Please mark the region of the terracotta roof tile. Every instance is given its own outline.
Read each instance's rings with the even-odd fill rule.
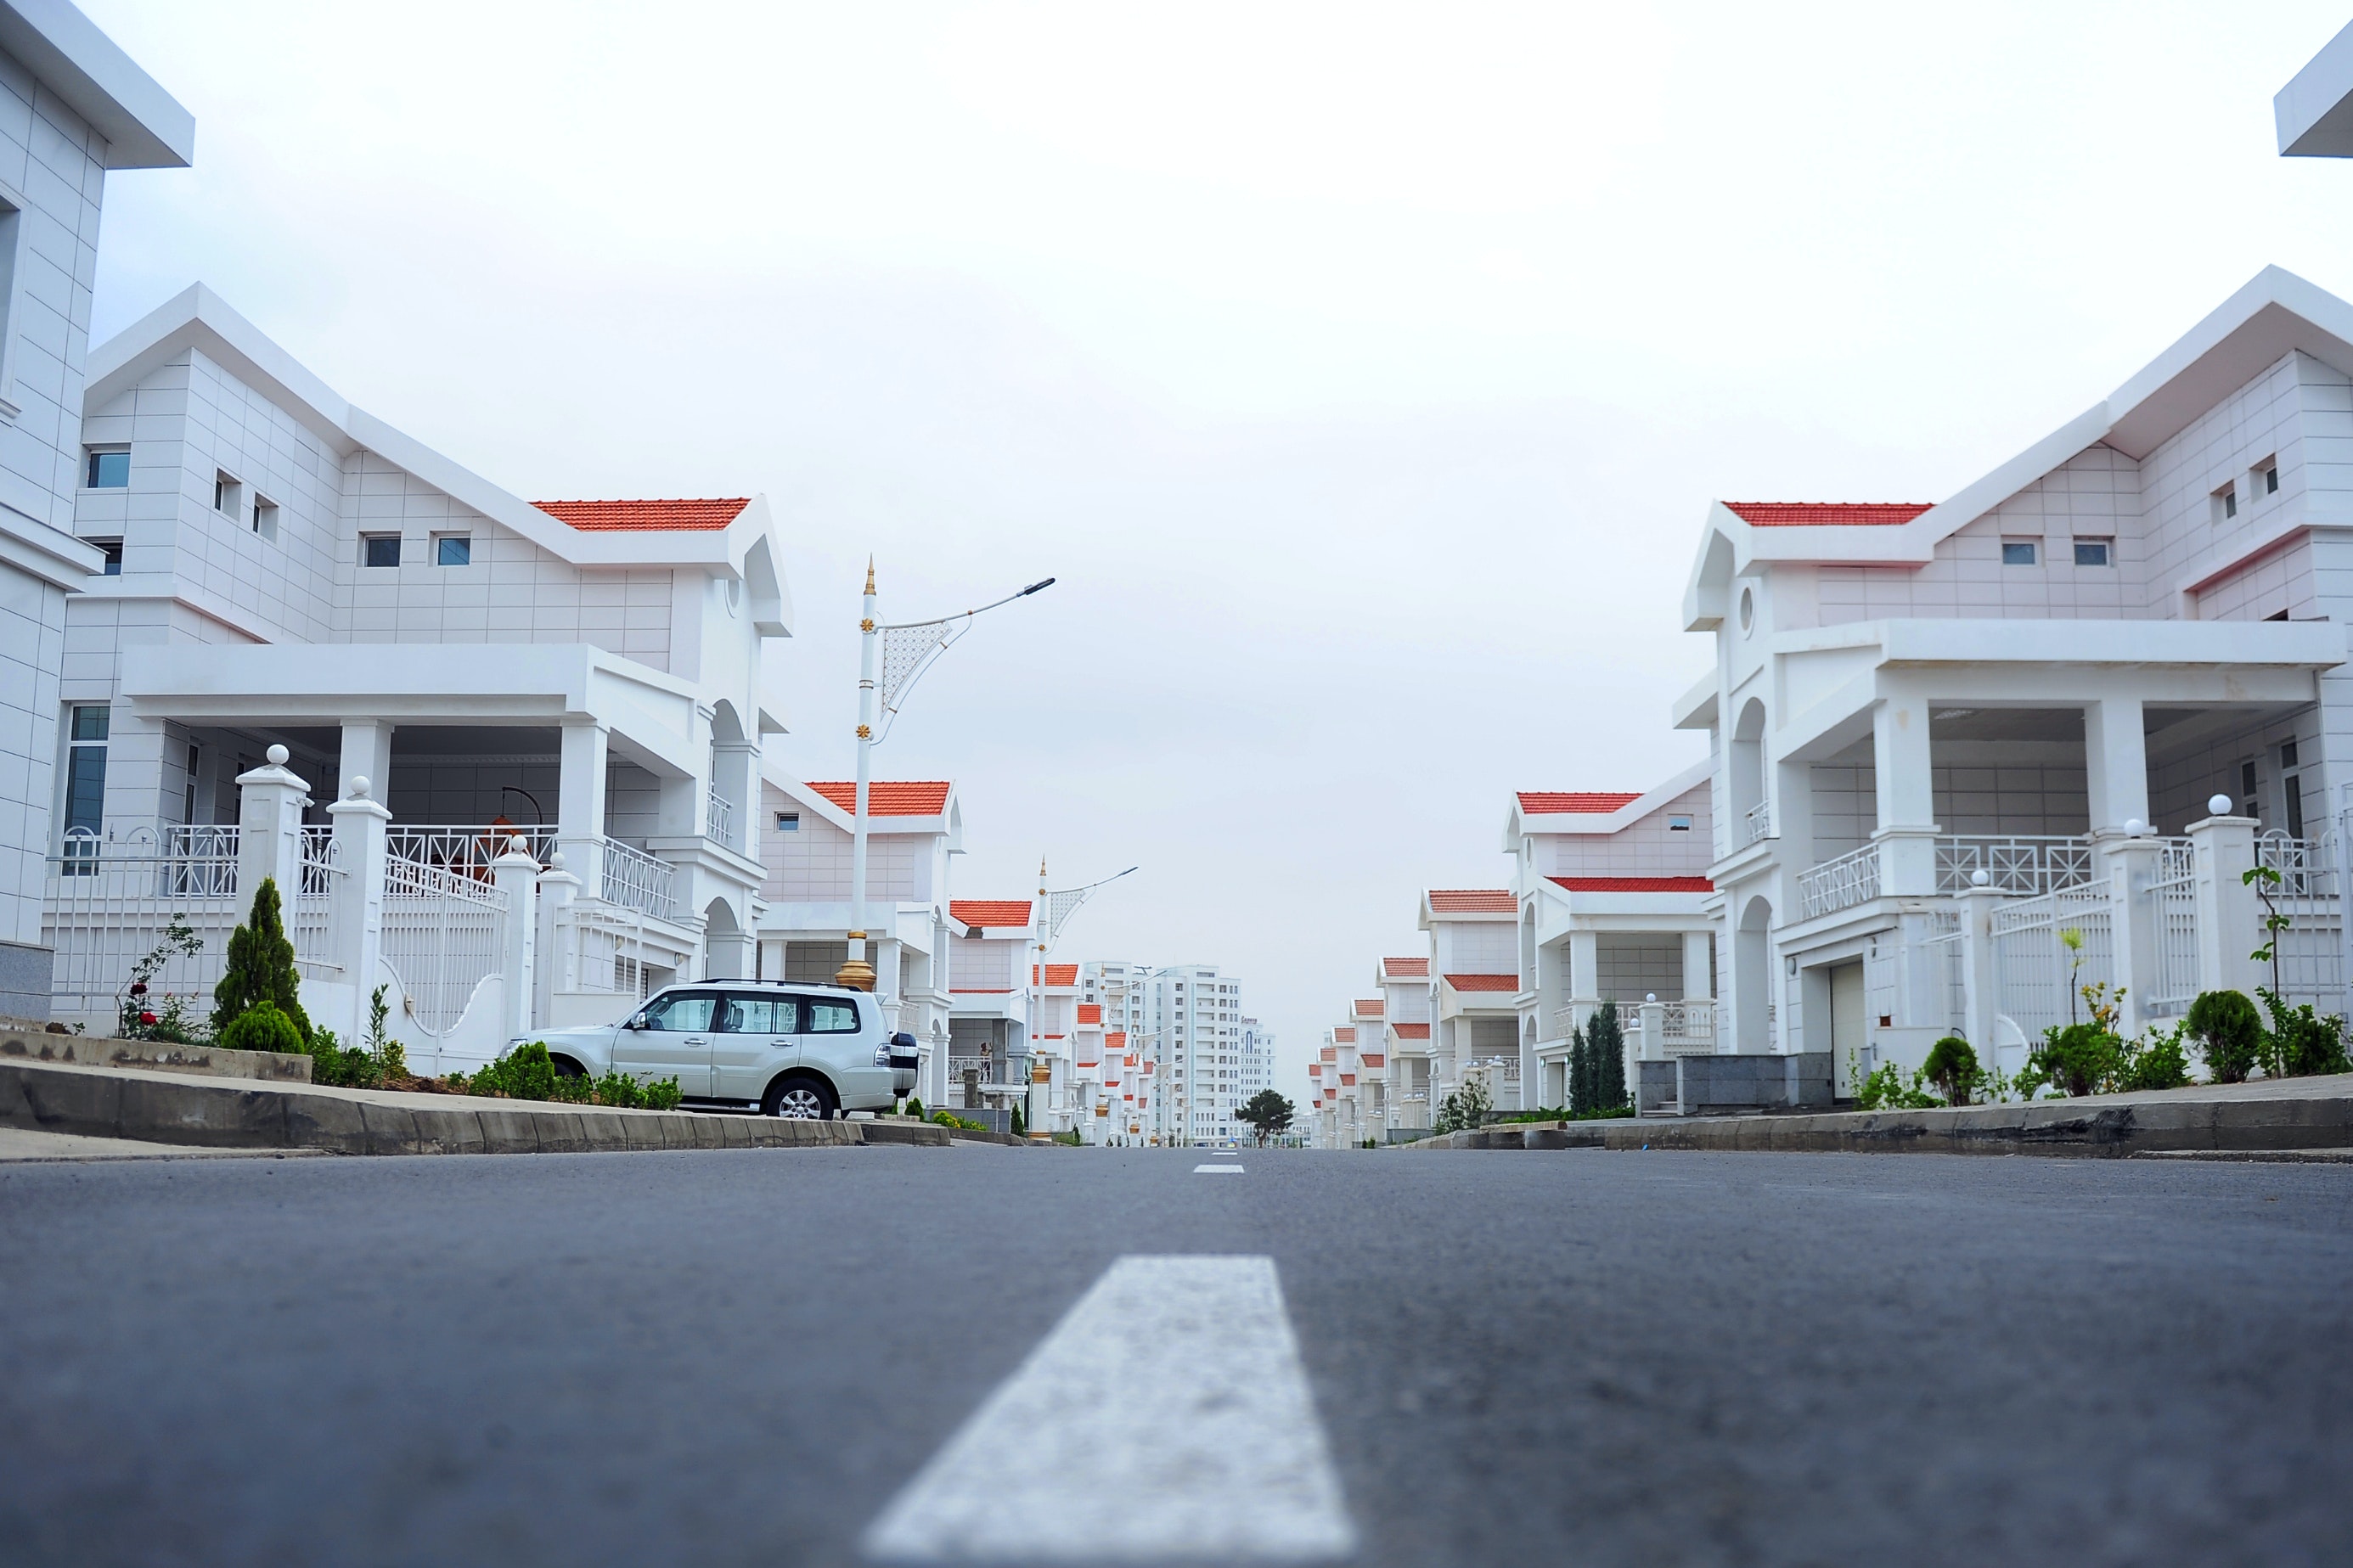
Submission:
[[[1046,988],[1074,987],[1078,984],[1078,964],[1049,964],[1045,966],[1045,984]],[[1032,963],[1030,981],[1033,985],[1038,983],[1039,966]]]
[[[1429,960],[1425,957],[1388,957],[1380,961],[1384,976],[1389,978],[1426,978],[1429,973]]]
[[[1335,1047],[1321,1047],[1321,1060],[1324,1062],[1332,1062],[1336,1060],[1337,1052]]]
[[[1518,906],[1516,896],[1507,889],[1431,889],[1427,894],[1430,909],[1437,913],[1517,913]]]
[[[1082,1025],[1092,1024],[1099,1025],[1103,1022],[1101,1003],[1080,1003],[1077,1011],[1077,1022]]]
[[[1523,813],[1533,815],[1572,814],[1607,814],[1614,812],[1641,798],[1641,792],[1546,792],[1523,791],[1516,794]]]
[[[956,900],[950,902],[950,919],[968,927],[987,929],[1026,928],[1030,921],[1031,900]]]
[[[1385,1056],[1377,1053],[1363,1053],[1360,1058],[1362,1065],[1369,1068],[1379,1068],[1385,1067]]]
[[[1753,526],[1770,527],[1810,526],[1891,526],[1905,523],[1932,509],[1935,503],[1826,503],[1727,502],[1722,503],[1736,515]]]
[[[1372,1017],[1376,1018],[1383,1016],[1385,1012],[1385,1002],[1378,998],[1356,1000],[1353,1005],[1354,1016],[1359,1018]]]
[[[1549,880],[1570,891],[1639,893],[1705,893],[1714,890],[1714,883],[1705,876],[1660,876],[1656,877],[1552,877]]]
[[[951,784],[947,781],[870,781],[868,808],[870,816],[939,816],[944,811]],[[806,786],[845,812],[855,812],[855,781],[810,782]]]
[[[718,499],[594,500],[549,500],[532,503],[538,509],[582,531],[717,531],[724,529],[749,505],[749,497]]]
[[[1430,1036],[1430,1026],[1426,1023],[1398,1023],[1389,1026],[1398,1038],[1409,1040],[1428,1040]]]
[[[1460,993],[1501,993],[1516,994],[1520,988],[1517,975],[1510,973],[1447,973],[1442,976],[1445,983]]]
[[[1334,1031],[1335,1042],[1342,1044],[1352,1044],[1356,1038],[1356,1030],[1352,1027],[1340,1027]]]

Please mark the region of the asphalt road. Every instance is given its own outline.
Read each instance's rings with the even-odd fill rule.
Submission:
[[[1240,1177],[1195,1175],[1193,1153],[955,1148],[548,1157],[206,1161],[0,1167],[0,1563],[823,1563],[856,1562],[859,1532],[1118,1258],[1209,1251],[1271,1256],[1366,1563],[2348,1563],[2353,1554],[2353,1168],[1982,1158],[1611,1153],[1252,1152]]]

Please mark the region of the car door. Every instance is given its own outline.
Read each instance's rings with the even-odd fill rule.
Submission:
[[[754,994],[727,993],[720,1011],[720,1029],[712,1036],[712,1057],[715,1099],[758,1101],[777,1074],[798,1062],[800,1051],[797,1030],[797,1004],[794,998]]]
[[[863,1029],[857,1000],[839,994],[798,996],[800,1062],[825,1073],[848,1107],[890,1093],[891,1068],[873,1060],[875,1043]]]
[[[703,1099],[712,1095],[712,1039],[720,996],[715,991],[669,991],[652,999],[638,1016],[642,1027],[621,1029],[614,1047],[616,1067],[645,1082],[676,1077],[683,1097]]]

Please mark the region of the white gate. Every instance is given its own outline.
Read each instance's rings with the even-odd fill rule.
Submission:
[[[111,1034],[134,965],[162,946],[174,921],[189,930],[202,945],[193,955],[174,951],[151,978],[148,1005],[161,1012],[166,998],[180,998],[192,1018],[206,1018],[225,967],[227,937],[243,916],[235,896],[237,865],[237,828],[166,828],[164,832],[139,828],[121,841],[101,840],[85,829],[68,834],[60,854],[47,862],[41,940],[54,951],[51,1015]]]
[[[1989,924],[1999,1011],[2012,1020],[2031,1042],[2046,1029],[2086,1018],[2079,990],[2084,986],[2114,983],[2113,923],[2106,889],[2094,887],[2065,889],[2006,903],[1990,912]]]
[[[397,978],[417,1026],[430,1036],[446,1036],[459,1024],[481,981],[499,970],[501,931],[509,902],[506,894],[489,881],[397,856],[385,857],[381,950],[383,961]]]
[[[2260,879],[2255,886],[2289,924],[2277,933],[2279,989],[2289,1004],[2310,1003],[2325,1014],[2341,1009],[2345,980],[2337,847],[2333,834],[2317,842],[2266,832],[2255,839],[2256,864],[2278,874],[2278,882]],[[2271,984],[2266,964],[2263,984]]]
[[[2169,841],[2161,849],[2148,889],[2148,906],[2154,924],[2156,972],[2140,1010],[2150,1017],[2176,1016],[2185,1012],[2200,990],[2199,929],[2195,854],[2188,840]]]

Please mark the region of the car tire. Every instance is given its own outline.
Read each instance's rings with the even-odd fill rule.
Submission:
[[[563,1079],[572,1079],[588,1076],[586,1068],[572,1058],[563,1056],[554,1056],[551,1060],[556,1077]]]
[[[811,1120],[832,1120],[838,1113],[838,1100],[829,1086],[821,1079],[805,1073],[786,1076],[771,1088],[762,1108],[765,1115],[785,1119]]]

